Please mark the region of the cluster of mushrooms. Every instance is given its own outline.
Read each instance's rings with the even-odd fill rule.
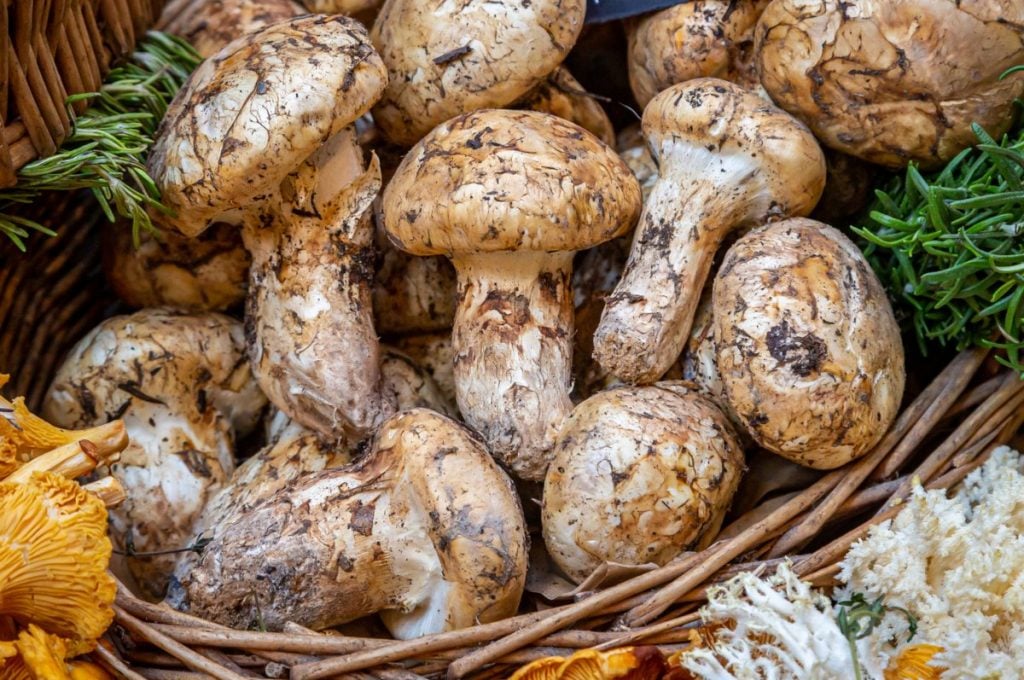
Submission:
[[[867,453],[891,425],[903,396],[905,363],[897,325],[881,284],[849,237],[809,215],[837,214],[867,164],[941,163],[970,142],[972,121],[1000,135],[1024,75],[998,76],[1021,56],[1024,9],[1011,2],[772,0],[688,2],[626,23],[631,86],[643,110],[642,127],[615,131],[605,112],[562,65],[584,28],[585,0],[373,1],[198,0],[174,4],[165,28],[190,38],[206,58],[172,103],[148,162],[173,217],[159,216],[162,231],[134,249],[121,229],[109,233],[107,269],[119,296],[142,311],[104,321],[74,348],[49,390],[44,416],[64,427],[86,428],[121,418],[132,442],[110,469],[128,496],[111,514],[110,536],[124,557],[114,568],[139,592],[219,623],[279,629],[289,622],[320,630],[376,613],[396,638],[408,638],[500,619],[517,612],[526,582],[530,540],[525,510],[539,500],[542,541],[556,566],[577,584],[604,564],[661,564],[715,539],[745,470],[745,451],[757,447],[809,468],[833,469]],[[237,453],[255,441],[264,447],[241,463]]]

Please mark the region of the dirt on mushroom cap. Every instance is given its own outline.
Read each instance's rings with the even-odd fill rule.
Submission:
[[[491,2],[484,0],[424,4],[421,0],[392,0],[383,7],[373,26],[372,39],[387,65],[390,83],[381,101],[374,109],[374,118],[391,141],[410,147],[436,125],[457,115],[477,109],[509,106],[529,92],[553,71],[570,51],[582,29],[586,5],[585,0],[535,0],[519,3]]]
[[[1007,0],[982,0],[966,3],[943,0],[904,0],[900,2],[876,2],[872,0],[774,0],[761,16],[755,37],[762,83],[775,102],[806,122],[826,145],[878,164],[901,168],[912,160],[935,167],[975,141],[970,125],[977,122],[996,138],[1007,130],[1013,119],[1013,100],[1024,92],[1024,72],[998,79],[1005,70],[1024,61],[1024,4]]]
[[[532,111],[485,110],[459,116],[437,127],[408,153],[384,193],[385,225],[393,241],[406,251],[419,255],[455,255],[514,250],[575,251],[623,234],[635,221],[640,201],[639,188],[626,165],[614,152],[582,128],[554,116]]]
[[[744,236],[729,250],[714,283],[714,329],[717,346],[717,364],[731,408],[760,445],[795,462],[820,469],[833,469],[865,453],[883,436],[896,416],[904,388],[904,356],[899,331],[884,289],[853,242],[831,227],[808,219],[794,218],[757,229]]]
[[[172,226],[192,237],[206,229],[212,219],[275,195],[282,180],[332,136],[366,112],[386,86],[386,70],[361,24],[348,18],[311,15],[286,21],[238,39],[215,56],[203,62],[171,103],[146,165],[161,190],[165,204],[177,212]]]
[[[599,394],[578,405],[564,424],[545,483],[543,502],[543,529],[548,551],[558,566],[578,584],[603,562],[630,564],[664,564],[698,541],[707,531],[716,531],[737,488],[744,467],[742,451],[724,414],[712,403],[680,383],[660,383],[656,386],[615,388]]]

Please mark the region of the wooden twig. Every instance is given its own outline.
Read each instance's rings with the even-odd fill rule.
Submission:
[[[918,478],[923,482],[927,482],[937,475],[953,457],[972,437],[1002,406],[1019,394],[1024,393],[1024,383],[1016,374],[1008,373],[1002,385],[961,423],[947,439],[942,442],[913,472],[913,476]],[[906,480],[895,490],[887,506],[909,495],[912,480]]]
[[[136,617],[148,622],[195,628],[209,629],[234,632],[233,629],[159,605],[150,603],[136,598],[121,582],[117,581],[118,590],[115,603]],[[267,660],[290,666],[315,660],[309,656],[297,655],[281,651],[271,643],[266,649],[248,648],[242,646],[230,645],[246,651],[254,651]]]
[[[648,627],[619,634],[619,636],[595,646],[600,650],[604,650],[631,645],[658,635],[690,625],[700,620],[700,612],[692,612],[685,615],[664,621]]]
[[[217,680],[244,680],[244,677],[214,662],[182,644],[158,631],[151,625],[144,622],[130,614],[118,606],[114,604],[115,619],[118,623],[131,633],[159,648],[178,659],[187,667],[198,672],[212,676]]]
[[[118,657],[118,655],[108,649],[102,643],[91,653],[104,667],[115,675],[123,680],[146,680],[143,676],[133,670]]]
[[[816,536],[829,519],[875,469],[889,457],[896,460],[903,460],[912,453],[966,387],[985,357],[986,350],[967,350],[959,354],[928,386],[910,406],[903,411],[892,428],[870,454],[852,464],[841,481],[830,493],[826,499],[781,537],[768,553],[767,557],[779,557],[799,549]]]

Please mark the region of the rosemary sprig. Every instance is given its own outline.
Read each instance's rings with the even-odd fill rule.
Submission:
[[[908,624],[908,633],[907,642],[911,641],[917,633],[918,622],[915,616],[902,607],[888,606],[884,604],[883,597],[879,597],[870,603],[862,593],[853,593],[849,599],[837,603],[838,607],[837,622],[840,630],[846,638],[848,642],[854,667],[854,680],[862,680],[862,671],[856,644],[857,640],[868,637],[882,621],[887,612],[897,612],[906,617]]]
[[[140,231],[154,229],[148,210],[168,212],[160,202],[160,193],[145,167],[146,156],[169,103],[201,59],[191,46],[179,38],[158,32],[149,32],[128,60],[111,71],[99,92],[76,95],[69,98],[68,105],[86,99],[90,106],[75,119],[71,133],[55,154],[29,163],[19,170],[17,186],[0,190],[0,231],[8,236],[20,250],[25,251],[24,239],[32,229],[53,236],[52,230],[12,212],[17,205],[33,203],[39,200],[44,192],[90,189],[108,219],[113,221],[117,215],[131,220],[134,240],[138,242]]]
[[[995,141],[979,125],[972,126],[979,144],[960,153],[940,171],[925,174],[912,164],[903,177],[894,177],[877,195],[865,223],[852,229],[866,241],[865,254],[909,320],[923,353],[931,343],[954,346],[959,350],[973,345],[1001,349],[998,361],[1024,375],[1024,161],[1024,128]]]

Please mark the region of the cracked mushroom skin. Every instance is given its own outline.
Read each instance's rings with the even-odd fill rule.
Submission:
[[[348,18],[311,15],[283,22],[239,39],[200,66],[172,102],[150,155],[149,167],[167,205],[177,212],[169,225],[187,236],[197,236],[216,221],[238,224],[251,259],[246,319],[249,353],[259,385],[276,406],[301,423],[328,436],[366,432],[393,409],[379,393],[378,344],[371,315],[372,231],[370,208],[381,183],[376,157],[366,166],[350,125],[376,101],[386,84],[386,71],[361,24]]]
[[[631,89],[640,107],[645,107],[657,94],[670,86],[700,77],[713,77],[734,82],[750,90],[760,89],[753,50],[755,25],[770,0],[697,0],[673,6],[638,19],[628,29],[628,70]]]
[[[573,253],[619,236],[633,226],[640,208],[640,187],[621,159],[589,132],[556,116],[529,111],[485,110],[463,115],[437,127],[408,153],[383,195],[384,226],[397,246],[415,255],[446,255],[455,265],[460,289],[453,334],[457,403],[468,424],[482,434],[491,452],[521,479],[537,481],[543,479],[555,433],[572,406],[569,398],[573,330],[572,265]]]
[[[578,405],[562,429],[544,485],[542,517],[543,537],[553,561],[578,584],[604,562],[634,565],[653,563],[663,565],[699,542],[713,540],[736,491],[744,468],[743,455],[725,415],[709,400],[686,387],[684,383],[666,382],[650,386],[614,388],[596,395]]]
[[[184,546],[203,507],[234,470],[234,440],[254,427],[266,401],[254,381],[244,354],[244,335],[240,323],[219,314],[192,315],[157,309],[108,319],[90,332],[73,348],[51,384],[44,406],[45,418],[63,427],[91,427],[119,417],[124,421],[130,442],[110,471],[125,489],[127,500],[110,511],[111,537],[121,550],[130,542],[138,552],[177,549]],[[120,573],[130,573],[149,596],[160,596],[177,555],[128,559],[125,569],[115,566]]]
[[[905,381],[903,349],[898,327],[884,290],[858,248],[838,230],[810,219],[794,218],[753,230],[730,248],[714,283],[714,332],[717,343],[716,361],[730,406],[759,445],[794,462],[817,469],[834,469],[868,452],[891,426],[901,401]]]
[[[1019,72],[1000,79],[1002,72],[1024,61],[1024,4],[1011,0],[978,0],[974,2],[951,2],[947,0],[908,0],[901,2],[877,2],[873,0],[775,0],[764,10],[756,30],[756,51],[763,86],[778,105],[807,123],[824,145],[875,163],[898,169],[912,160],[925,167],[938,166],[977,141],[970,126],[976,122],[995,138],[1005,133],[1013,119],[1013,101],[1024,92],[1024,73]]]
[[[387,0],[372,28],[372,40],[387,65],[390,83],[383,97],[373,111],[374,119],[389,139],[404,146],[411,146],[440,123],[458,115],[482,108],[509,107],[540,84],[567,56],[582,29],[586,5],[585,0],[534,0],[520,3],[473,0],[459,2],[425,3],[421,0]]]
[[[221,521],[204,552],[179,566],[175,591],[169,599],[177,607],[212,621],[243,629],[260,620],[273,631],[290,621],[318,630],[378,612],[395,638],[406,639],[498,620],[516,613],[525,583],[528,542],[522,511],[510,480],[493,461],[482,444],[465,428],[431,410],[417,409],[397,414],[381,425],[367,455],[354,465],[304,476],[267,500]]]
[[[608,297],[594,341],[594,358],[608,371],[627,383],[651,383],[663,375],[679,356],[687,340],[697,303],[722,240],[732,231],[791,216],[808,214],[818,202],[826,179],[823,154],[810,132],[799,121],[742,87],[719,79],[701,78],[674,86],[657,95],[644,111],[642,127],[659,167],[659,175],[644,207],[625,269],[615,291]]]

